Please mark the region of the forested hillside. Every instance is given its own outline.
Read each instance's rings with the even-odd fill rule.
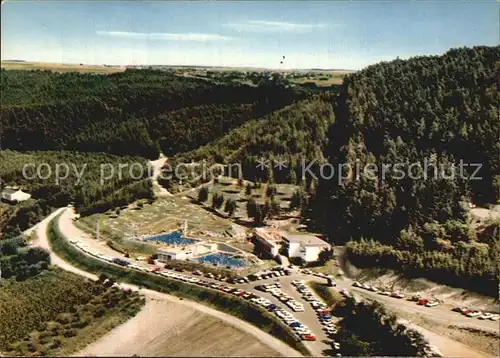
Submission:
[[[258,86],[250,86],[228,82],[216,83],[199,79],[180,77],[166,72],[149,70],[133,70],[107,75],[71,73],[60,74],[47,71],[12,71],[1,70],[2,107],[0,114],[0,140],[4,149],[27,150],[74,150],[92,152],[106,152],[121,155],[137,155],[149,158],[158,158],[160,148],[168,155],[196,148],[253,118],[257,118],[307,96],[303,89],[265,83]]]
[[[32,199],[17,205],[0,204],[0,232],[7,236],[16,235],[30,227],[50,212],[51,208],[65,206],[74,201],[76,211],[84,215],[96,212],[102,212],[115,207],[125,205],[138,199],[153,199],[154,195],[151,186],[147,161],[139,157],[121,157],[100,153],[82,153],[62,151],[54,152],[20,152],[8,150],[0,151],[0,185],[17,186],[32,195]],[[58,165],[60,169],[58,175],[55,171]]]
[[[488,244],[475,245],[475,232],[468,226],[467,201],[479,204],[494,203],[499,200],[500,186],[498,134],[500,130],[498,80],[500,72],[500,47],[475,47],[449,50],[444,56],[419,57],[374,65],[347,77],[336,110],[336,121],[329,129],[329,144],[326,150],[330,163],[337,167],[340,162],[363,168],[367,163],[375,164],[379,171],[372,177],[363,171],[338,185],[338,180],[321,180],[310,206],[312,218],[336,244],[362,238],[376,240],[368,244],[350,246],[351,256],[365,255],[356,262],[395,268],[408,267],[413,275],[427,274],[437,280],[456,283],[491,293],[496,292],[496,283],[499,277],[494,260],[498,258],[498,245],[493,237]],[[462,177],[457,166],[454,176],[450,166],[459,165],[461,160],[465,163],[479,163],[483,166],[476,175],[480,180],[470,179],[476,168],[465,168]],[[383,164],[394,166],[400,162],[405,175],[389,170],[382,178],[381,169]],[[411,163],[420,163],[426,175],[407,175]],[[432,166],[425,167],[425,161],[437,164],[437,176]],[[439,164],[447,166],[444,178]],[[434,269],[427,272],[431,261]],[[387,246],[377,248],[378,242]],[[371,261],[365,256],[374,256]]]
[[[320,94],[298,102],[283,109],[274,112],[260,119],[251,121],[240,127],[232,130],[227,135],[193,151],[177,155],[170,164],[174,166],[176,162],[190,163],[192,161],[200,161],[205,160],[209,163],[234,164],[241,164],[244,178],[255,181],[270,182],[299,183],[301,179],[301,164],[303,159],[307,163],[314,160],[323,161],[322,151],[327,142],[327,130],[329,125],[334,122],[334,111],[332,103],[334,96],[330,94]],[[269,161],[267,170],[262,170],[258,165],[262,157]],[[274,169],[273,165],[275,160],[283,160],[286,166]]]

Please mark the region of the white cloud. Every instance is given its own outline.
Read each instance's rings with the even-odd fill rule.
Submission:
[[[282,32],[307,32],[316,29],[329,27],[324,24],[313,24],[297,23],[278,21],[256,20],[248,20],[242,22],[230,23],[224,25],[240,31],[267,32],[271,32],[275,31]],[[340,26],[340,24],[333,24],[333,26]]]
[[[196,41],[200,42],[217,41],[226,41],[232,39],[228,37],[215,34],[191,33],[145,33],[133,32],[111,31],[96,31],[97,35],[137,39],[165,40],[178,41]]]

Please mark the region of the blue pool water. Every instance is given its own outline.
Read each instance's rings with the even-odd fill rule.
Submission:
[[[171,245],[186,245],[191,244],[196,242],[197,240],[184,237],[183,237],[181,232],[172,232],[172,233],[156,235],[156,236],[149,237],[144,240],[149,241],[156,241],[164,243]]]
[[[215,264],[219,266],[240,267],[245,267],[246,263],[244,259],[234,257],[233,255],[225,253],[214,253],[209,255],[200,256],[197,260],[202,263]]]

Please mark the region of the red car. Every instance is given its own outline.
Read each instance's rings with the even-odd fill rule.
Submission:
[[[425,304],[429,303],[429,299],[422,298],[424,299],[420,299],[417,303],[417,305],[427,305]]]
[[[311,334],[307,334],[309,335],[303,335],[302,338],[303,340],[308,341],[316,341],[317,337]]]

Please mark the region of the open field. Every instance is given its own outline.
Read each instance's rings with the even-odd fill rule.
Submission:
[[[312,82],[321,87],[324,86],[339,85],[343,83],[343,80],[344,76],[342,75],[338,75],[338,76],[315,78],[306,78],[292,79],[291,82],[297,84],[303,84],[308,82]]]
[[[70,72],[93,73],[98,73],[102,74],[119,72],[123,72],[126,68],[116,67],[108,67],[97,65],[90,65],[68,64],[53,63],[35,62],[1,62],[1,68],[8,70],[49,70],[57,72]]]
[[[258,341],[255,337],[232,326],[227,323],[193,308],[174,302],[158,299],[149,299],[144,308],[134,319],[130,320],[78,353],[77,356],[130,356],[136,354],[143,356],[280,356],[278,352]]]
[[[187,219],[189,235],[199,238],[211,237],[216,238],[225,238],[230,237],[230,232],[232,228],[230,222],[218,217],[195,204],[192,204],[188,198],[170,197],[170,198],[160,199],[151,204],[145,204],[142,208],[132,207],[120,210],[118,215],[114,212],[105,214],[97,214],[86,217],[80,219],[80,222],[90,228],[95,229],[96,225],[96,220],[99,220],[99,230],[104,235],[108,234],[123,237],[129,237],[145,235],[151,235],[163,232],[169,232],[181,229]]]

